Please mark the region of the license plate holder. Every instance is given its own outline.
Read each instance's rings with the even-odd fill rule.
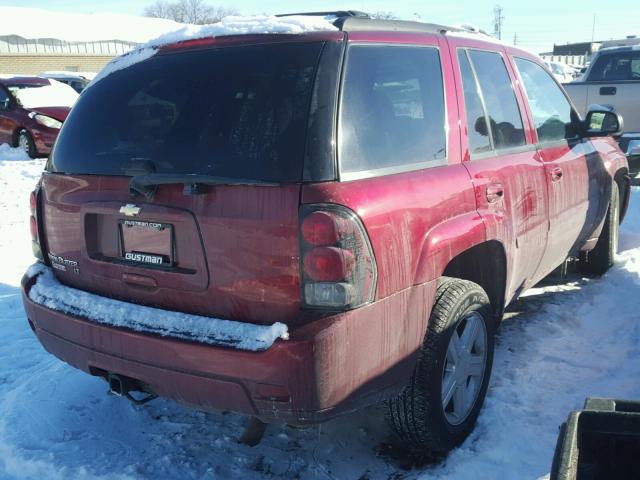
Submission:
[[[143,266],[170,267],[174,266],[174,244],[173,225],[159,222],[120,219],[119,223],[121,251],[121,257],[125,262]]]

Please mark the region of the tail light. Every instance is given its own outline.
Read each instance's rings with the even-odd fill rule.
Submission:
[[[29,201],[30,211],[30,230],[32,242],[32,250],[35,257],[41,261],[45,261],[43,253],[42,242],[41,243],[38,213],[38,199],[40,192],[40,186],[38,185],[35,190],[31,192]]]
[[[352,309],[374,300],[377,276],[376,264],[366,231],[357,215],[347,208],[336,205],[311,205],[302,205],[300,212],[300,227],[302,286],[303,305],[308,308],[317,308],[343,310]]]

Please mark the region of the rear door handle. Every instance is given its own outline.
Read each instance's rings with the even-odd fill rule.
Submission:
[[[617,92],[617,88],[615,87],[601,87],[599,91],[600,95],[605,95],[603,96],[610,95],[615,95]]]
[[[488,203],[492,204],[497,202],[503,198],[504,194],[504,189],[502,185],[503,184],[495,183],[487,186],[486,191],[486,196]]]
[[[550,172],[552,182],[557,182],[562,179],[563,174],[563,170],[559,167],[553,167]]]

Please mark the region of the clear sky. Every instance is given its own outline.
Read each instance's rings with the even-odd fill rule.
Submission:
[[[489,32],[493,32],[493,9],[498,2],[503,8],[503,39],[512,42],[517,34],[517,44],[538,53],[551,50],[554,43],[561,44],[569,42],[590,41],[593,33],[595,40],[619,39],[631,35],[640,36],[640,0],[618,0],[605,2],[593,0],[539,0],[535,1],[479,0],[438,1],[418,0],[374,1],[350,0],[339,1],[291,0],[270,1],[266,0],[246,0],[224,1],[210,0],[212,4],[236,8],[243,14],[278,13],[343,9],[355,9],[369,12],[382,11],[391,12],[403,19],[418,19],[429,22],[448,24],[470,23]],[[0,0],[0,6],[35,7],[59,11],[84,13],[105,12],[140,14],[152,0]]]

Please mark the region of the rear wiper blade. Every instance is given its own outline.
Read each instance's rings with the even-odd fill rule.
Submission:
[[[278,183],[251,179],[240,179],[198,174],[176,174],[154,173],[145,173],[147,174],[136,175],[132,177],[129,183],[129,192],[132,196],[143,195],[149,199],[152,199],[159,185],[180,184],[184,185],[184,195],[193,195],[202,194],[207,192],[207,186],[218,185],[238,185],[261,186],[278,186]]]

